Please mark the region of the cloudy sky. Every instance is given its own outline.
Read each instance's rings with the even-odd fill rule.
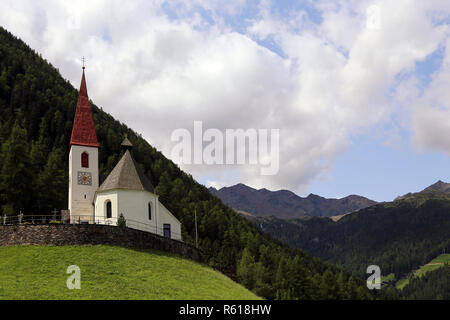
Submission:
[[[391,200],[397,195],[419,190],[438,180],[450,181],[450,2],[444,0],[300,1],[221,1],[217,0],[127,1],[95,0],[86,1],[2,0],[0,4],[0,25],[22,39],[60,70],[61,74],[79,88],[81,57],[88,59],[86,73],[90,98],[107,112],[137,131],[169,158],[174,145],[170,135],[176,128],[185,128],[192,132],[195,120],[203,121],[203,129],[280,129],[279,173],[271,176],[262,176],[257,165],[180,165],[202,183],[218,187],[242,182],[256,188],[289,189],[301,195],[313,193],[329,197],[340,197],[350,194],[360,194],[376,200]]]

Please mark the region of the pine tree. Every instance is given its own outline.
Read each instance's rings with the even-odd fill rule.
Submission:
[[[311,284],[308,278],[308,272],[300,260],[300,256],[296,255],[293,260],[291,260],[288,266],[288,270],[289,270],[287,275],[288,279],[291,283],[295,284],[295,288],[294,293],[296,298],[301,299],[309,299],[309,293],[311,289]]]
[[[55,148],[49,155],[44,170],[39,174],[38,181],[38,188],[40,196],[40,210],[47,212],[54,208],[64,208],[66,204],[64,195],[60,190],[67,190],[67,184],[63,182],[67,180],[65,172],[61,166],[64,154],[61,149]]]
[[[159,184],[156,188],[155,192],[160,196],[161,202],[166,203],[170,200],[171,183],[170,178],[167,172],[163,172],[160,178]]]
[[[245,248],[242,253],[242,257],[239,262],[237,268],[237,272],[238,280],[245,286],[250,289],[253,289],[255,284],[255,261],[253,257],[250,253],[248,249],[249,248]]]
[[[267,269],[262,262],[257,262],[255,265],[255,277],[254,275],[255,281],[255,292],[258,296],[262,296],[273,299],[275,297],[271,297],[271,293],[273,289],[271,285],[271,277]]]
[[[30,209],[31,201],[33,193],[32,182],[33,175],[30,166],[28,138],[26,129],[22,128],[17,120],[13,127],[10,137],[2,144],[1,152],[0,189],[2,197],[2,210],[5,215],[18,215],[20,210],[25,211]]]
[[[326,270],[322,276],[322,280],[320,285],[319,290],[321,297],[319,298],[324,299],[337,299],[338,296],[336,284],[333,273],[329,270]]]
[[[126,226],[126,220],[121,212],[117,221],[117,226],[121,228],[125,228]]]
[[[349,299],[351,298],[347,283],[343,272],[340,272],[337,278],[337,282],[338,298],[341,299]]]
[[[287,259],[283,256],[282,256],[279,261],[275,277],[275,287],[276,287],[280,297],[282,297],[289,288],[288,285],[289,283],[286,275],[288,270],[287,265]],[[284,298],[279,298],[282,299]]]

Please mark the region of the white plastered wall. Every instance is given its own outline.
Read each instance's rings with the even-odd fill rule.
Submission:
[[[118,199],[116,191],[104,191],[100,193],[98,191],[95,198],[95,222],[101,224],[109,224],[116,225],[117,220],[118,216]],[[111,201],[112,215],[111,219],[106,219],[106,202]]]
[[[72,145],[69,154],[69,194],[68,209],[70,210],[71,218],[74,216],[80,216],[93,217],[94,213],[94,207],[93,205],[95,193],[99,186],[98,153],[98,148],[84,146]],[[92,185],[84,185],[78,184],[78,172],[90,172],[92,179]],[[86,152],[89,156],[89,167],[84,169],[81,165],[81,153]]]
[[[96,193],[95,208],[95,214],[96,220],[100,223],[109,222],[106,218],[106,202],[111,200],[112,206],[112,217],[109,223],[116,224],[118,218],[121,212],[127,221],[127,226],[133,228],[151,232],[163,236],[163,228],[164,224],[170,224],[171,228],[171,239],[181,240],[181,223],[158,201],[158,197],[154,194],[146,191],[122,189],[114,189],[116,190],[101,191]],[[151,203],[152,209],[152,215],[149,220],[148,208],[148,203]]]
[[[170,212],[163,204],[158,201],[158,210],[159,214],[158,225],[161,231],[163,229],[163,225],[166,224],[170,224],[171,228],[171,238],[177,240],[182,240],[181,233],[181,224]]]

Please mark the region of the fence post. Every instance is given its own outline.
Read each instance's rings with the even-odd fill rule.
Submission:
[[[55,207],[54,210],[51,212],[53,213],[52,220],[56,220],[56,215],[58,212],[58,211]]]
[[[23,223],[22,222],[23,216],[23,214],[21,210],[18,216],[19,220],[19,224]]]
[[[4,214],[3,219],[3,225],[6,225],[6,214]]]

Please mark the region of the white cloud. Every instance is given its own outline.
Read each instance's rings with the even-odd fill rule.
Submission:
[[[429,86],[425,89],[423,93],[418,99],[414,100],[411,106],[412,116],[412,124],[414,135],[413,140],[417,148],[424,151],[429,150],[440,151],[450,155],[450,141],[448,138],[450,135],[450,90],[450,39],[448,39],[445,45],[445,53],[440,70],[435,73]]]
[[[2,1],[0,5],[0,24],[28,43],[56,66],[75,86],[79,85],[81,56],[87,56],[87,78],[90,97],[105,110],[143,135],[169,157],[172,146],[170,135],[175,128],[192,129],[194,120],[202,120],[205,128],[280,128],[280,173],[275,176],[259,176],[259,169],[252,166],[183,166],[198,179],[214,182],[216,186],[242,182],[256,187],[287,188],[304,193],[313,179],[323,175],[333,166],[334,160],[348,145],[350,135],[389,119],[399,102],[411,101],[412,82],[405,83],[397,79],[399,74],[414,70],[415,63],[424,59],[439,47],[447,36],[447,25],[434,26],[432,22],[447,9],[441,1],[365,1],[319,2],[317,6],[322,15],[322,24],[313,24],[304,11],[292,12],[287,18],[273,14],[269,7],[276,2],[262,1],[257,15],[248,18],[251,22],[246,34],[237,33],[225,23],[224,15],[239,13],[245,6],[245,1],[196,1],[170,2],[165,4],[179,16],[171,20],[161,6],[164,1],[88,1],[81,3],[46,1]],[[447,124],[433,126],[435,122],[448,115],[448,107],[441,107],[429,113],[427,107],[415,107],[414,126],[419,144],[449,147],[439,135],[450,132]],[[381,26],[378,31],[365,28],[366,8],[373,3],[381,8]],[[445,83],[450,72],[444,71],[440,80],[436,79],[424,99],[429,102],[444,91],[437,83]],[[283,57],[259,44],[270,37],[283,52]],[[213,25],[196,10],[200,5],[215,20]],[[398,94],[392,98],[391,89]]]

